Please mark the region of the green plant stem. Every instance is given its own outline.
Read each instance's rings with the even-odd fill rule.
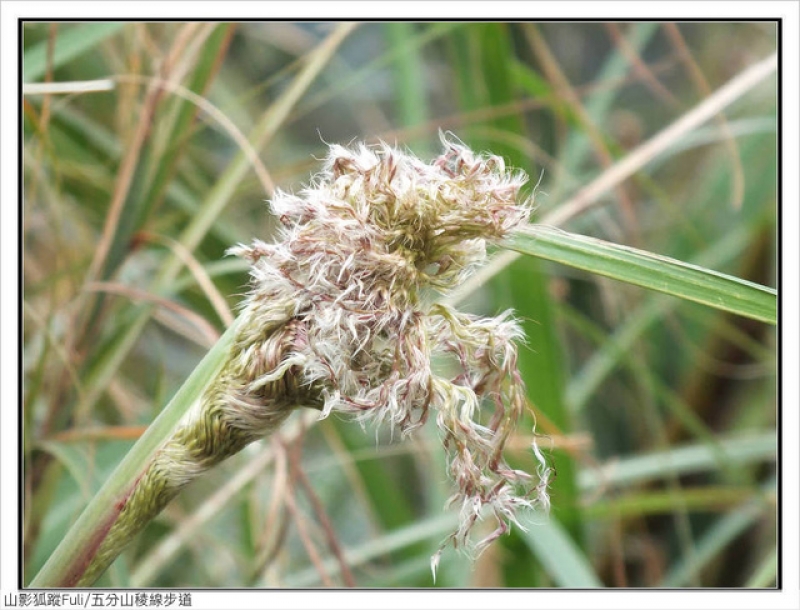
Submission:
[[[150,462],[154,453],[174,434],[177,425],[188,409],[201,395],[209,380],[215,377],[223,365],[231,345],[238,320],[228,330],[202,360],[184,384],[126,456],[89,504],[31,583],[30,587],[46,587],[61,586],[69,574],[74,574],[77,568],[85,558],[89,547],[98,543],[100,524],[107,524],[113,519],[116,502],[125,495],[141,472],[143,465]]]
[[[127,545],[185,486],[213,466],[236,453],[248,444],[276,431],[296,406],[320,407],[316,388],[296,383],[291,361],[283,358],[295,339],[293,321],[276,317],[264,323],[257,306],[246,310],[203,360],[171,402],[127,456],[90,504],[31,584],[35,587],[61,586],[91,586]]]

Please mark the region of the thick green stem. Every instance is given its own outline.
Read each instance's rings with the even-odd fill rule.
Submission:
[[[152,459],[155,453],[174,433],[180,421],[189,409],[201,396],[208,383],[222,368],[228,356],[236,329],[241,320],[237,320],[208,353],[173,398],[130,451],[86,508],[34,579],[30,583],[31,587],[59,587],[82,563],[87,567],[86,555],[100,544],[119,513],[115,506],[120,499],[129,495],[135,483]]]
[[[297,405],[319,407],[318,389],[296,383],[292,360],[286,358],[298,340],[303,341],[298,322],[273,319],[271,323],[259,324],[257,307],[246,311],[208,354],[173,400],[131,451],[87,508],[31,584],[35,587],[91,586],[127,545],[187,484],[221,461],[235,454],[248,444],[275,431]]]

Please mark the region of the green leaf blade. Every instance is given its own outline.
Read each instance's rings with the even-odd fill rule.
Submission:
[[[126,24],[122,22],[94,22],[79,25],[66,31],[56,38],[53,56],[53,68],[58,68],[84,53],[89,51],[106,39],[120,31]],[[26,51],[24,56],[23,75],[23,82],[32,82],[36,81],[44,76],[47,68],[47,55],[48,41],[44,40]]]
[[[539,560],[545,569],[558,586],[572,588],[602,588],[603,584],[589,562],[587,557],[577,546],[564,527],[557,519],[549,518],[543,523],[536,524],[522,534],[526,544]]]
[[[516,233],[505,246],[520,253],[561,263],[579,269],[664,293],[774,325],[777,323],[777,291],[763,286],[698,266],[648,252],[542,226],[533,226]]]

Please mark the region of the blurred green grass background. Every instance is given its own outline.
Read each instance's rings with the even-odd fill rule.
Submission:
[[[275,228],[264,203],[273,188],[300,189],[326,152],[326,142],[389,141],[429,158],[438,151],[438,129],[450,130],[473,148],[502,155],[536,182],[534,221],[555,208],[649,137],[676,120],[739,72],[778,49],[775,23],[361,23],[31,23],[24,25],[25,82],[115,79],[110,92],[24,97],[24,543],[26,583],[36,573],[88,500],[228,323],[247,282],[247,268],[222,254],[233,243],[270,238]],[[529,447],[533,420],[556,471],[550,516],[536,515],[473,561],[447,550],[437,573],[436,587],[773,587],[777,575],[776,466],[777,422],[776,329],[766,325],[524,257],[484,283],[462,303],[468,310],[492,314],[511,307],[523,321],[527,339],[520,361],[533,411],[512,442],[515,463],[533,469]],[[283,587],[431,587],[430,557],[456,521],[442,506],[450,492],[435,430],[405,440],[337,418],[315,423],[298,417],[280,442],[257,443],[186,490],[111,568],[99,584],[118,586]],[[777,252],[777,94],[773,76],[666,151],[565,228],[775,286]],[[260,166],[231,132],[231,124],[252,142]]]

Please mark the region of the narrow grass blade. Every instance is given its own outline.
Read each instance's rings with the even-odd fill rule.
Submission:
[[[551,225],[561,225],[592,207],[601,196],[662,154],[687,134],[713,117],[723,109],[737,100],[763,80],[777,70],[777,53],[747,68],[696,106],[633,150],[585,186],[568,201],[545,217],[544,222]]]
[[[617,328],[583,366],[571,378],[567,387],[567,402],[576,413],[585,410],[590,398],[621,362],[623,353],[630,351],[637,341],[656,323],[671,312],[675,305],[679,304],[678,300],[666,298],[657,294],[651,294],[646,302]],[[705,266],[717,266],[732,260],[741,253],[746,244],[750,242],[750,231],[745,227],[738,227],[729,232],[705,251],[702,255],[696,257],[693,262]]]
[[[589,563],[586,556],[580,550],[557,519],[549,518],[542,523],[538,523],[523,534],[524,541],[535,555],[557,586],[572,588],[599,588],[604,586]]]
[[[568,173],[575,173],[591,151],[590,141],[581,130],[574,130],[567,134],[564,145],[559,157]],[[588,116],[598,125],[607,122],[615,101],[620,94],[621,89],[616,86],[598,89],[585,99],[584,106]],[[629,62],[620,52],[612,52],[597,75],[596,82],[611,81],[623,77],[629,69]],[[641,22],[632,24],[626,40],[631,48],[638,52],[643,51],[658,29],[658,23]],[[562,179],[555,182],[548,195],[552,201],[558,201],[567,186]]]
[[[406,22],[395,22],[386,24],[386,32],[392,51],[392,55],[396,55],[397,61],[393,63],[398,114],[401,118],[404,127],[413,127],[421,125],[428,119],[428,113],[427,94],[425,80],[425,67],[415,41],[417,36],[414,24]],[[421,141],[408,142],[412,148],[418,149],[423,145]]]
[[[413,523],[390,533],[377,540],[371,540],[359,546],[345,551],[345,556],[350,567],[358,567],[370,561],[415,544],[428,541],[432,543],[431,548],[435,548],[433,544],[438,543],[440,538],[448,533],[458,522],[457,514],[450,513],[440,516]],[[319,573],[312,567],[297,573],[289,574],[284,582],[285,586],[295,588],[313,586],[319,583]],[[334,558],[327,558],[324,564],[326,571],[330,574],[336,574],[340,567]],[[430,569],[430,560],[426,557],[426,569]]]
[[[104,40],[121,30],[127,24],[123,22],[92,22],[78,25],[59,34],[56,38],[53,56],[53,69],[57,68],[96,46]],[[32,82],[44,76],[46,69],[46,64],[48,41],[45,39],[25,51],[23,62],[23,82]]]
[[[561,263],[580,269],[664,293],[774,325],[777,323],[777,291],[766,287],[694,265],[648,252],[542,226],[533,226],[517,233],[508,243],[508,247],[518,252]]]
[[[778,570],[778,564],[777,549],[775,549],[760,563],[756,570],[746,583],[746,587],[751,588],[770,588],[775,586]]]
[[[581,489],[588,492],[607,487],[620,488],[662,480],[667,475],[685,475],[694,474],[718,468],[717,456],[713,447],[701,443],[620,459],[598,469],[586,469],[580,473],[579,480]],[[738,466],[767,461],[776,461],[777,441],[774,430],[757,434],[732,436],[718,441],[730,465]]]
[[[739,507],[718,520],[698,541],[694,555],[687,561],[681,561],[675,564],[666,576],[663,582],[664,587],[683,587],[699,572],[715,558],[724,548],[730,544],[760,518],[769,513],[775,511],[761,497]],[[769,493],[775,486],[775,480],[764,486],[765,493]]]
[[[47,95],[70,94],[107,91],[113,90],[116,84],[110,79],[97,79],[95,80],[74,81],[43,83],[29,83],[23,84],[23,96],[40,95]]]

